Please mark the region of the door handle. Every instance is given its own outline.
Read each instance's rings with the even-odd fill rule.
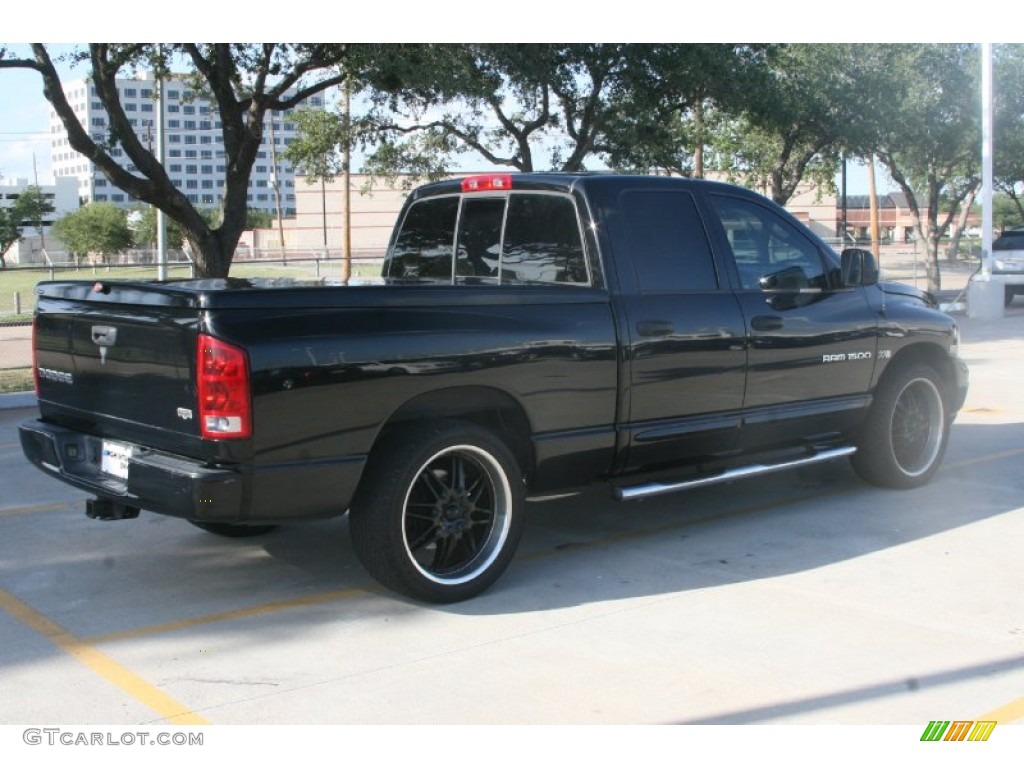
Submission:
[[[674,331],[674,325],[669,321],[641,321],[637,323],[637,330],[639,335],[647,337],[662,336],[671,335]]]
[[[780,330],[784,325],[784,319],[778,316],[766,316],[756,316],[751,321],[751,326],[753,330],[760,331]]]

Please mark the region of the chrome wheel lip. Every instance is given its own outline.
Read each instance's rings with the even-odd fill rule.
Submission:
[[[402,543],[409,563],[424,578],[439,585],[452,586],[469,583],[478,578],[488,570],[503,552],[512,525],[512,489],[508,476],[497,458],[479,446],[468,444],[460,444],[446,447],[432,455],[418,467],[404,495],[401,522]],[[407,518],[411,497],[422,473],[436,461],[454,454],[461,454],[474,461],[487,478],[494,498],[494,518],[485,540],[465,565],[458,568],[453,575],[443,575],[424,566],[416,556],[410,545]]]
[[[945,410],[942,396],[934,382],[925,376],[908,380],[897,396],[890,424],[890,447],[896,464],[907,477],[915,478],[924,475],[932,469],[941,451],[945,426]],[[923,446],[915,450],[913,460],[905,462],[908,457],[900,455],[914,442],[923,440]],[[904,446],[897,445],[901,435],[907,435],[903,439]],[[906,398],[914,398],[907,403]]]

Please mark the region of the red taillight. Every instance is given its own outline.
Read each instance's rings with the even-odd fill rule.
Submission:
[[[238,439],[250,437],[252,424],[248,364],[245,352],[240,348],[201,333],[197,341],[197,384],[199,415],[201,434],[204,438],[221,439]]]
[[[40,382],[38,361],[37,340],[37,333],[38,317],[33,317],[32,332],[32,362],[34,381],[35,392],[38,399],[40,393]]]
[[[461,182],[461,188],[463,192],[475,192],[505,190],[509,190],[512,185],[512,174],[486,174],[463,178]]]

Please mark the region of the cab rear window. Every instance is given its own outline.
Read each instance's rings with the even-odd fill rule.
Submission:
[[[456,283],[518,285],[525,284],[589,284],[589,275],[578,216],[572,197],[554,193],[513,192],[499,195],[462,195],[431,198],[414,203],[408,210],[384,266],[385,277]]]

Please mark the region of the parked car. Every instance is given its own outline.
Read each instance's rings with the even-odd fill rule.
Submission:
[[[1009,306],[1016,294],[1024,294],[1024,225],[1005,230],[993,243],[992,274],[1000,276],[1005,285],[1005,304]]]

